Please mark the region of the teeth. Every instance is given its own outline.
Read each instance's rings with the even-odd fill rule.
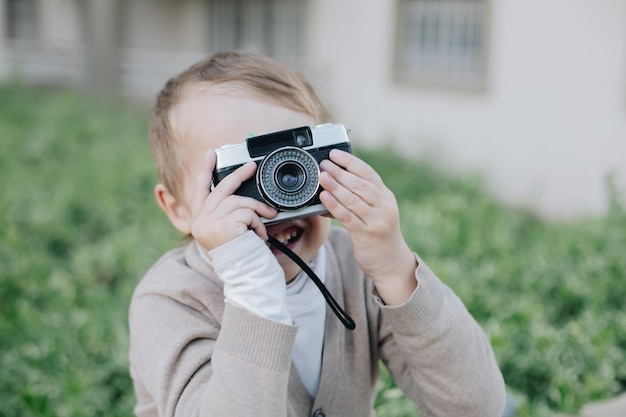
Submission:
[[[284,231],[279,234],[275,235],[274,238],[283,244],[286,244],[298,234],[298,230],[294,228],[290,230]]]

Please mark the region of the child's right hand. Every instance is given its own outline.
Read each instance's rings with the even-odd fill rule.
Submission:
[[[264,240],[268,239],[267,230],[259,217],[272,218],[278,213],[275,209],[253,198],[233,194],[245,180],[249,179],[256,171],[256,164],[251,161],[240,167],[225,178],[211,191],[212,174],[216,163],[216,155],[214,150],[208,150],[196,178],[191,204],[191,234],[206,250],[210,251],[244,234],[251,229]]]

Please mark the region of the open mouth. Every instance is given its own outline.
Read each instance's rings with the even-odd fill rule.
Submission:
[[[268,234],[283,244],[283,245],[290,246],[294,245],[302,236],[305,230],[304,227],[301,227],[297,224],[291,223],[289,224],[281,224],[268,228]],[[271,249],[274,251],[274,248]]]

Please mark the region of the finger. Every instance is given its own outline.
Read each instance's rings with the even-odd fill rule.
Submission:
[[[366,223],[366,219],[370,214],[373,209],[372,206],[365,201],[358,195],[353,192],[342,185],[326,172],[322,172],[319,177],[320,185],[332,195],[334,199],[339,204],[361,219],[362,223]]]
[[[328,191],[326,189],[320,193],[319,199],[333,217],[346,227],[349,230],[366,227],[365,223],[363,222],[361,218],[345,207]]]
[[[250,221],[248,224],[249,228],[255,232],[259,237],[265,241],[269,240],[268,239],[268,234],[265,225],[257,214],[253,212],[251,216]]]
[[[211,210],[211,217],[218,219],[229,215],[229,214],[241,209],[249,209],[261,216],[267,218],[271,218],[277,215],[277,210],[260,201],[253,198],[235,195],[231,195],[220,202],[215,208]]]
[[[242,225],[246,229],[252,230],[261,238],[266,242],[268,238],[268,234],[265,225],[262,221],[258,214],[252,210],[247,208],[243,208],[234,212],[231,219]]]
[[[241,185],[245,181],[254,175],[256,168],[256,163],[249,161],[224,178],[213,190],[212,194],[216,197],[212,199],[212,203],[208,204],[207,210],[212,211],[223,200],[234,193]]]
[[[216,156],[214,150],[208,150],[201,164],[199,171],[196,175],[194,186],[194,193],[192,199],[192,213],[196,213],[199,211],[210,192],[211,183],[213,170],[216,162]]]
[[[359,177],[364,179],[378,187],[384,187],[384,184],[381,178],[375,170],[368,164],[359,158],[352,154],[338,149],[333,149],[329,154],[329,159],[339,166]]]
[[[369,181],[343,169],[329,160],[323,160],[320,165],[322,171],[330,175],[333,180],[351,193],[345,195],[346,198],[353,199],[353,194],[370,206],[374,206],[380,203],[380,198],[381,190]],[[324,185],[322,179],[320,179],[320,183],[325,188],[331,185]],[[351,201],[347,200],[343,201],[351,206]]]

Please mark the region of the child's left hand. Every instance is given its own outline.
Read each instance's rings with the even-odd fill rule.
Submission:
[[[335,149],[330,152],[330,160],[321,161],[320,185],[325,189],[320,195],[320,199],[332,216],[342,223],[350,234],[354,245],[355,256],[362,270],[373,279],[380,296],[389,305],[398,305],[407,301],[417,285],[415,274],[417,260],[403,238],[400,227],[398,206],[394,195],[385,185],[380,177],[372,167],[352,154]]]

